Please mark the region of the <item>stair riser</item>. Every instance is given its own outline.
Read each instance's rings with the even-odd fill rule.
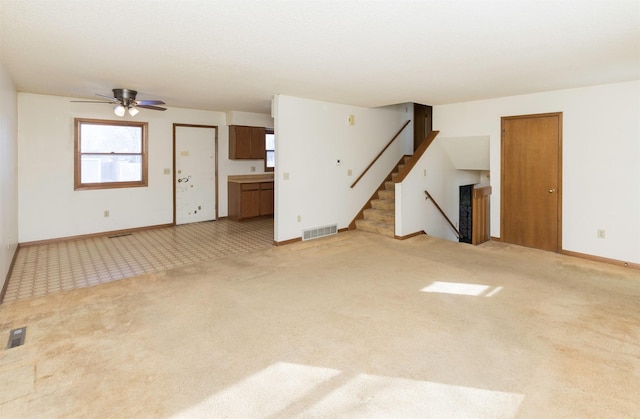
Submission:
[[[395,201],[374,199],[371,203],[372,208],[377,209],[390,210],[394,210],[395,208]]]
[[[371,210],[364,210],[364,218],[383,222],[388,224],[392,227],[395,223],[395,214],[393,211]]]
[[[395,200],[395,190],[391,191],[387,190],[382,190],[378,191],[378,198],[384,200]]]
[[[394,237],[395,232],[393,227],[375,225],[370,223],[365,220],[356,220],[356,228],[359,230],[375,233],[391,237]]]

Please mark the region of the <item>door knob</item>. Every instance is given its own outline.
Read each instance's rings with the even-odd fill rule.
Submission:
[[[549,189],[548,191],[549,193],[553,193],[557,190],[553,189]]]

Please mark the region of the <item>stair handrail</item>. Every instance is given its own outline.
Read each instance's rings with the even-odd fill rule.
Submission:
[[[431,200],[435,206],[453,229],[459,240],[463,237],[461,234],[448,217],[435,200],[429,193],[427,190],[424,191],[427,196],[426,198],[427,200],[431,199]]]
[[[350,188],[353,188],[367,172],[373,165],[382,155],[387,149],[401,133],[405,128],[412,120],[407,120],[404,124],[400,129],[380,152],[372,161],[353,183]]]

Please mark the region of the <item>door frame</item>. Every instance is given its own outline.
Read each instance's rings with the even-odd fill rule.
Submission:
[[[218,134],[219,130],[218,126],[214,125],[186,124],[182,123],[173,123],[172,148],[172,181],[173,203],[173,220],[172,224],[176,227],[176,185],[176,127],[199,128],[205,128],[214,129],[214,182],[215,186],[214,191],[214,219],[218,220],[218,195],[219,191],[218,172]]]
[[[525,115],[505,116],[501,117],[500,134],[500,146],[501,150],[500,161],[500,186],[500,219],[501,235],[503,237],[505,220],[504,201],[503,197],[505,196],[504,186],[505,184],[504,178],[505,174],[504,168],[505,160],[505,142],[504,135],[505,131],[504,126],[506,120],[527,119],[545,117],[558,117],[558,150],[557,163],[558,171],[557,176],[558,184],[556,188],[556,192],[558,197],[557,202],[557,246],[556,253],[560,253],[563,249],[562,244],[562,221],[563,217],[562,208],[563,186],[562,172],[563,150],[563,112],[549,112],[551,113],[529,114]]]

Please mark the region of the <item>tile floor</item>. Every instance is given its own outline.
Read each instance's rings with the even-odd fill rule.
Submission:
[[[2,302],[9,302],[108,282],[150,272],[155,272],[235,253],[246,252],[273,245],[273,218],[247,221],[240,223],[226,219],[170,227],[145,230],[119,236],[107,236],[24,247],[20,248],[9,281],[6,293]]]

